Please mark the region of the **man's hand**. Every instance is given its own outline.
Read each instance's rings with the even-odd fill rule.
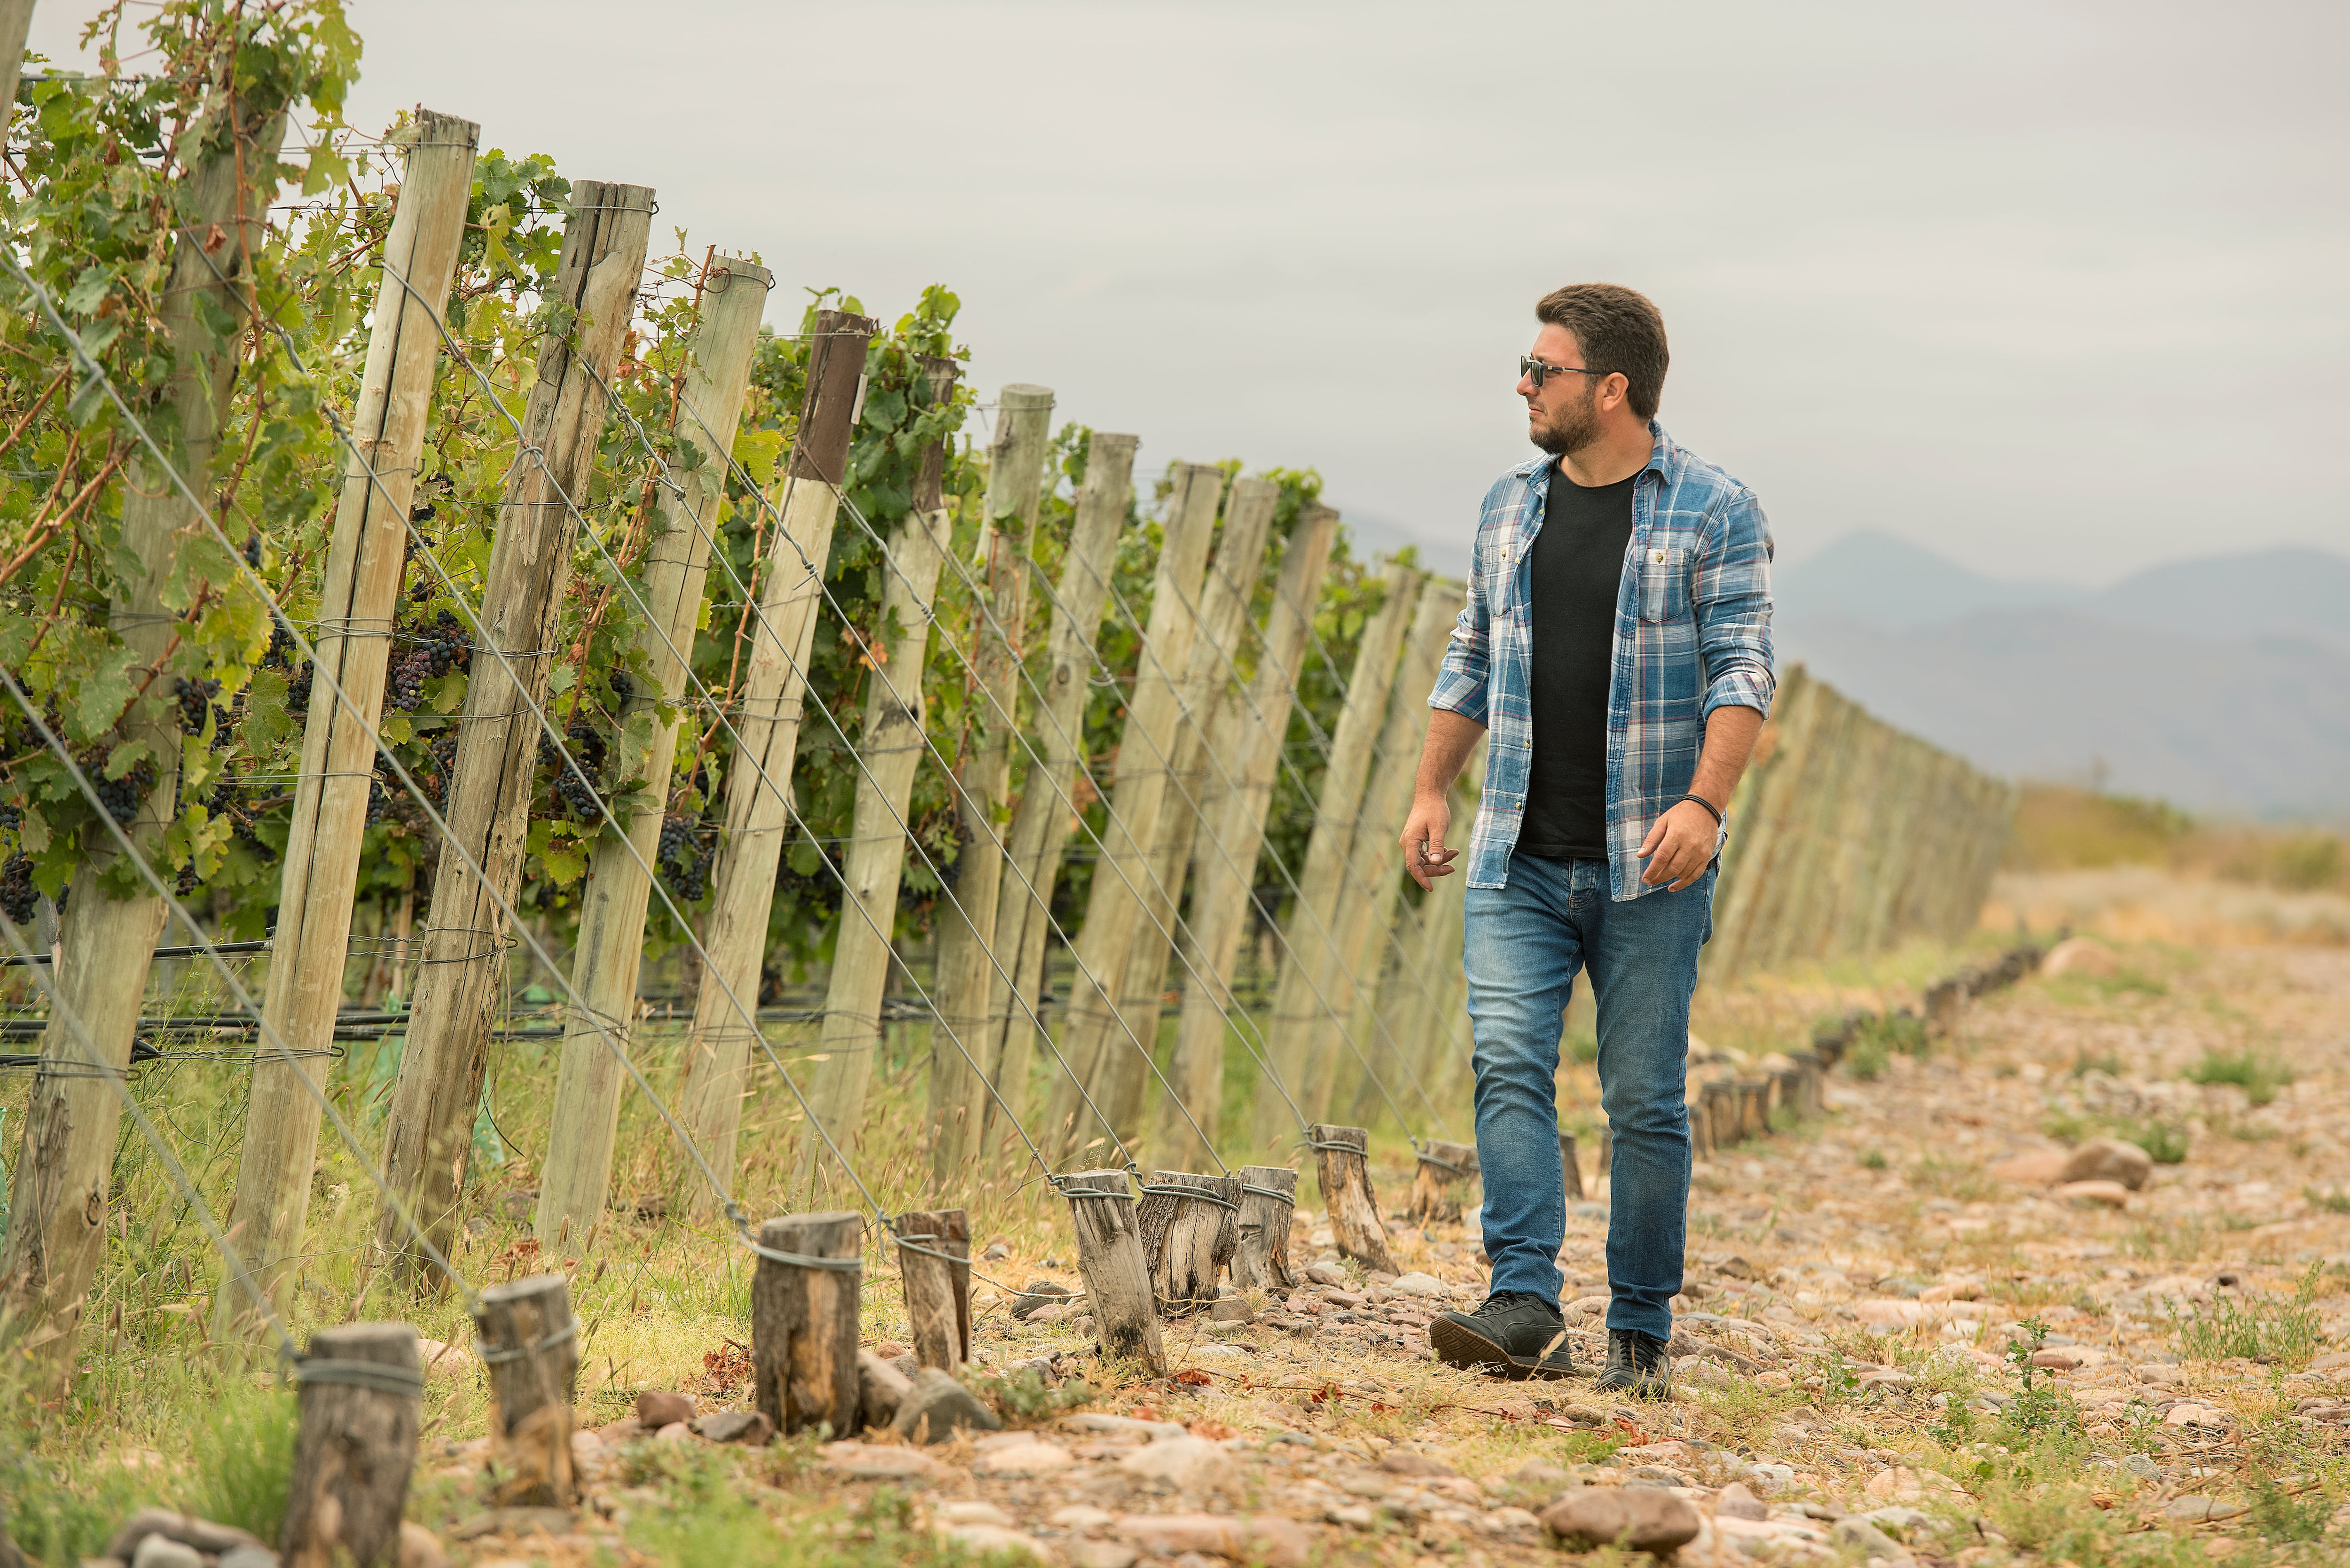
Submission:
[[[1669,890],[1679,891],[1695,882],[1711,864],[1718,843],[1719,823],[1701,805],[1684,800],[1656,819],[1637,854],[1649,862],[1641,876],[1642,883],[1652,887],[1669,883]]]
[[[1407,869],[1423,889],[1430,888],[1434,880],[1451,874],[1455,868],[1450,864],[1461,852],[1443,846],[1451,814],[1445,793],[1418,793],[1399,842],[1405,850]]]

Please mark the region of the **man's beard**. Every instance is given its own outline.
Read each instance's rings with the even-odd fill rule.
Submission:
[[[1531,441],[1541,450],[1555,456],[1571,455],[1596,442],[1601,436],[1600,422],[1596,408],[1596,388],[1592,389],[1578,401],[1566,406],[1549,424],[1531,430]]]

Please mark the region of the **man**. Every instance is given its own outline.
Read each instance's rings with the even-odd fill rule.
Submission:
[[[1482,804],[1468,850],[1464,956],[1475,1045],[1475,1117],[1492,1293],[1476,1312],[1441,1314],[1430,1334],[1443,1360],[1511,1377],[1565,1377],[1571,1369],[1558,1299],[1565,1198],[1556,1137],[1555,1083],[1565,1007],[1577,970],[1587,971],[1596,1001],[1601,1098],[1613,1134],[1607,1359],[1597,1386],[1659,1398],[1669,1391],[1670,1298],[1680,1290],[1690,1156],[1684,1097],[1688,1020],[1731,798],[1773,697],[1767,523],[1751,491],[1673,442],[1655,419],[1669,358],[1661,315],[1643,295],[1612,285],[1558,288],[1537,305],[1539,331],[1518,383],[1533,442],[1545,453],[1501,477],[1484,500],[1466,601],[1440,672],[1403,845],[1409,871],[1424,888],[1452,871],[1448,795],[1476,741],[1490,732]]]

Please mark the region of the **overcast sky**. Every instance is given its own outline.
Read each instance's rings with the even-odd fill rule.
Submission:
[[[574,0],[349,0],[367,53],[350,119],[370,130],[413,103],[481,120],[485,146],[553,154],[565,174],[650,184],[694,244],[758,252],[780,277],[770,320],[789,327],[807,285],[842,285],[891,317],[933,280],[959,291],[978,386],[1031,380],[1056,389],[1059,417],[1140,434],[1147,466],[1181,458],[1314,467],[1366,543],[1425,542],[1433,562],[1458,570],[1486,483],[1528,451],[1512,387],[1542,291],[1596,278],[1639,286],[1662,306],[1674,349],[1662,417],[1676,437],[1759,491],[1788,562],[1857,528],[1884,529],[1992,573],[2105,582],[2153,562],[2290,541],[2350,552],[2350,381],[2349,7],[2336,4],[1688,5],[901,4]],[[92,0],[41,0],[34,47],[66,46]]]

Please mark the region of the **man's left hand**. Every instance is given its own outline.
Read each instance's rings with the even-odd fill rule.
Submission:
[[[1679,891],[1695,883],[1712,861],[1718,843],[1719,823],[1703,806],[1692,801],[1680,802],[1655,821],[1637,854],[1648,862],[1640,880],[1650,887],[1669,884],[1669,890]]]

